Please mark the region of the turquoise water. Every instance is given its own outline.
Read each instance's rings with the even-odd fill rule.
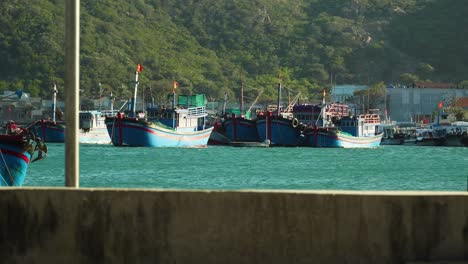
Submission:
[[[208,189],[288,189],[311,190],[431,190],[466,191],[468,176],[468,148],[396,146],[383,146],[372,149],[281,148],[250,148],[210,146],[206,148],[146,148],[116,147],[109,145],[80,145],[80,187],[153,188]],[[24,186],[65,186],[64,156],[65,144],[49,144],[49,154],[47,158],[31,164],[27,174]]]

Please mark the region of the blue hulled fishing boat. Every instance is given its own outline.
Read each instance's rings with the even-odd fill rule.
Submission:
[[[29,130],[18,127],[11,121],[6,124],[6,133],[0,135],[0,186],[22,186],[25,178],[28,167],[30,163],[41,159],[45,157],[47,153],[47,146]],[[37,155],[34,159],[33,157],[37,152]]]
[[[201,94],[193,95],[178,95],[174,92],[177,87],[177,82],[174,81],[174,88],[171,95],[172,101],[172,109],[161,109],[160,113],[157,118],[147,119],[143,114],[137,115],[135,109],[136,97],[138,82],[138,74],[142,69],[141,65],[138,65],[135,75],[135,87],[134,96],[131,105],[131,110],[128,115],[119,112],[116,116],[106,116],[105,123],[112,143],[116,146],[169,147],[206,147],[209,137],[214,127],[205,127],[207,114],[206,109],[206,105],[207,101],[205,95]]]
[[[263,88],[259,93],[255,99],[252,103],[247,111],[244,111],[244,101],[243,99],[244,95],[243,82],[241,82],[241,100],[240,105],[239,114],[231,113],[231,115],[225,114],[223,125],[224,133],[227,138],[233,143],[238,142],[260,142],[257,130],[257,123],[256,119],[251,119],[251,110],[253,106],[257,101],[263,92]],[[224,108],[223,111],[224,114]]]
[[[225,136],[232,142],[259,142],[259,138],[257,130],[257,121],[254,119],[249,119],[242,116],[237,116],[233,113],[232,116],[225,119],[223,123]]]
[[[264,114],[258,115],[256,123],[258,136],[261,142],[267,142],[272,146],[282,146],[291,147],[302,146],[304,143],[304,137],[303,132],[306,126],[299,122],[288,109],[289,109],[291,105],[283,112],[281,108],[281,82],[278,83],[278,100],[275,112],[269,110]]]
[[[349,113],[348,105],[336,103],[322,105],[319,117],[314,124],[309,126],[304,133],[306,137],[306,146],[315,147],[327,147],[350,148],[368,148],[380,146],[383,134],[377,130],[380,123],[380,116],[378,113],[371,111],[367,114],[350,116]],[[316,109],[316,106],[312,106],[311,109]],[[316,114],[316,111],[311,112]]]
[[[37,137],[41,138],[43,142],[60,143],[65,142],[65,124],[62,122],[56,122],[56,100],[57,88],[54,82],[53,98],[52,111],[52,120],[46,120],[44,119],[35,121],[34,123],[29,126],[29,128]]]

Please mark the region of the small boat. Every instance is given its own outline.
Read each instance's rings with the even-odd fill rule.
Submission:
[[[307,146],[314,147],[326,147],[349,148],[370,148],[380,146],[383,133],[378,131],[378,127],[380,124],[380,115],[375,110],[365,114],[350,116],[347,104],[332,103],[322,106],[321,118],[316,126],[308,127],[305,131]]]
[[[41,142],[40,138],[37,138],[31,130],[16,126],[14,122],[11,121],[6,124],[6,132],[0,135],[0,175],[1,177],[0,186],[22,186],[25,179],[26,173],[30,162],[34,162],[44,158],[47,153],[47,147],[45,143]]]
[[[415,145],[420,146],[445,146],[446,144],[447,139],[446,138],[447,132],[444,127],[436,126],[438,127],[433,127],[417,128],[416,131],[416,136]]]
[[[401,145],[403,144],[405,139],[405,135],[401,133],[398,132],[398,127],[396,122],[392,122],[394,123],[386,123],[382,124],[378,127],[378,131],[383,133],[383,136],[381,141],[381,145]]]
[[[111,141],[114,146],[153,147],[206,147],[209,138],[213,128],[205,126],[207,114],[206,109],[207,101],[205,95],[201,94],[191,95],[179,95],[175,94],[176,82],[174,82],[174,88],[171,95],[172,99],[172,109],[165,109],[157,119],[148,119],[142,114],[137,115],[135,110],[136,102],[136,94],[138,82],[138,73],[142,66],[138,66],[135,75],[135,90],[133,99],[131,103],[131,111],[127,114],[119,112],[116,116],[105,116],[105,122]]]
[[[449,126],[445,127],[447,132],[446,135],[446,146],[456,146],[460,147],[465,146],[463,147],[468,147],[468,122],[459,122],[461,121],[453,123]]]
[[[63,122],[58,123],[57,121],[41,119],[43,120],[38,120],[33,123],[30,128],[35,134],[38,137],[44,142],[55,143],[65,143],[65,126]]]
[[[35,121],[28,127],[37,137],[41,138],[43,142],[60,143],[65,142],[65,122],[56,122],[56,98],[57,90],[56,83],[54,83],[53,97],[52,112],[52,120],[44,119]]]

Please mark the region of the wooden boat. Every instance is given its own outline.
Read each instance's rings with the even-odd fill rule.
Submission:
[[[350,148],[368,148],[380,146],[383,133],[378,131],[378,127],[380,124],[380,116],[377,111],[353,116],[349,116],[349,110],[347,105],[336,103],[322,105],[321,117],[315,126],[309,127],[305,130],[306,140],[306,145],[312,147],[327,147]]]
[[[131,111],[127,114],[119,112],[116,116],[106,116],[105,123],[112,143],[116,146],[153,147],[206,147],[209,137],[214,127],[205,127],[205,118],[207,117],[206,106],[207,101],[205,95],[201,94],[193,95],[177,95],[175,92],[176,84],[171,95],[172,99],[172,109],[165,109],[157,119],[147,119],[143,114],[137,115],[135,110],[136,102],[136,94],[138,83],[138,75],[140,67],[139,65],[135,74],[135,87],[134,96],[131,105]]]
[[[243,82],[241,88],[241,101],[240,110],[238,115],[231,113],[231,115],[225,114],[222,124],[223,128],[224,134],[231,142],[257,142],[257,143],[261,141],[258,134],[257,127],[257,120],[250,117],[252,108],[259,98],[263,91],[262,89],[252,103],[247,111],[244,111],[243,92]],[[242,146],[244,144],[238,144],[238,146]]]
[[[6,133],[0,135],[0,186],[22,186],[24,181],[29,164],[45,157],[47,153],[47,146],[28,129],[18,127],[11,121],[6,124]]]
[[[401,145],[403,144],[405,139],[405,135],[401,133],[398,132],[398,126],[396,122],[392,123],[386,123],[382,124],[378,127],[378,131],[383,133],[383,136],[381,141],[381,145]]]
[[[237,116],[233,113],[230,117],[226,117],[223,123],[225,136],[232,142],[260,142],[257,130],[257,121],[254,119],[248,119],[243,116]]]
[[[41,138],[43,142],[60,143],[65,142],[65,122],[56,122],[56,100],[57,88],[54,82],[53,98],[52,111],[52,119],[48,120],[42,119],[43,120],[38,120],[33,123],[28,127],[37,137]]]
[[[44,142],[55,143],[61,143],[65,142],[65,126],[63,122],[59,123],[55,121],[42,119],[36,121],[31,125],[29,129],[31,129],[35,134],[38,137]]]
[[[468,147],[468,122],[455,122],[449,126],[445,127],[447,132],[446,135],[446,146],[449,146]]]
[[[304,143],[304,137],[303,133],[306,126],[298,122],[298,121],[293,115],[290,110],[299,97],[299,94],[283,111],[281,108],[281,88],[282,90],[281,81],[278,84],[278,100],[275,111],[269,111],[274,109],[267,109],[265,114],[257,116],[257,120],[256,122],[258,135],[261,142],[267,142],[272,146],[280,146],[291,147],[302,146]]]

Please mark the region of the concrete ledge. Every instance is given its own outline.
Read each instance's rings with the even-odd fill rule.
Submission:
[[[277,263],[390,263],[459,262],[468,259],[468,192],[372,192],[326,191],[199,191],[124,189],[5,188],[0,190],[0,225],[2,229],[0,237],[0,251],[3,263]]]

